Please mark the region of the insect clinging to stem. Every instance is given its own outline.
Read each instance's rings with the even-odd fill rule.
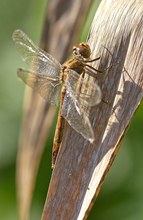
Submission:
[[[20,78],[29,86],[35,90],[48,102],[58,105],[60,99],[60,107],[58,117],[57,125],[55,134],[53,146],[53,161],[52,163],[54,167],[56,159],[60,146],[62,140],[63,132],[64,125],[66,120],[73,129],[79,133],[86,139],[92,143],[94,142],[94,134],[93,129],[91,123],[89,119],[89,111],[92,106],[98,105],[101,101],[102,97],[101,90],[96,81],[95,77],[89,77],[89,75],[93,76],[95,73],[95,71],[100,72],[102,71],[97,70],[89,64],[100,59],[100,56],[92,60],[90,57],[91,53],[91,49],[87,43],[81,43],[73,47],[73,57],[67,61],[62,65],[51,55],[41,49],[35,45],[32,41],[24,32],[20,30],[16,30],[13,34],[13,39],[17,48],[21,55],[23,59],[29,66],[29,70],[25,70],[20,68],[17,73]]]

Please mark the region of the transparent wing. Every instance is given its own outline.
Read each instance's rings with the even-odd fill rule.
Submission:
[[[87,114],[84,112],[78,110],[80,109],[79,106],[75,102],[68,92],[67,92],[64,99],[62,110],[62,115],[74,130],[75,130],[79,133],[86,139],[90,141],[92,143],[94,140],[94,133],[89,119]]]
[[[46,75],[53,78],[60,75],[61,65],[58,61],[49,54],[44,51],[35,45],[32,41],[24,32],[20,30],[16,30],[13,34],[13,39],[18,50],[21,55],[23,60],[29,65],[30,70],[41,75]]]
[[[22,69],[18,69],[17,75],[29,86],[35,90],[47,101],[55,104],[58,105],[59,103],[60,96],[61,82],[58,77],[54,79],[47,76],[38,75],[32,72],[30,72],[26,70]]]
[[[100,103],[101,101],[101,92],[100,88],[93,77],[89,77],[88,73],[87,75],[86,73],[83,79],[82,75],[77,74],[76,72],[70,69],[67,76],[65,84],[68,91],[72,97],[78,104],[79,106],[88,107],[96,105]]]
[[[94,140],[94,135],[92,127],[89,118],[89,114],[91,106],[97,105],[101,100],[101,91],[99,87],[96,82],[91,81],[91,77],[87,77],[82,78],[82,76],[78,74],[74,71],[70,69],[65,83],[67,91],[64,100],[62,111],[62,115],[74,129],[84,137],[91,142],[95,141]]]

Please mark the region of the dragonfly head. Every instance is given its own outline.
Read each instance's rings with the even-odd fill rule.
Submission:
[[[79,56],[85,59],[86,59],[90,58],[91,52],[91,50],[88,44],[86,43],[81,43],[79,44],[74,46],[73,49],[73,55],[75,56]]]

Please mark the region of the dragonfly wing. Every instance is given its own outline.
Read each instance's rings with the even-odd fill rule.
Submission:
[[[68,75],[67,74],[66,85],[67,89],[74,100],[76,100],[78,104],[82,106],[89,107],[94,106],[100,103],[101,101],[102,96],[100,88],[93,77],[92,77],[87,74],[86,73],[83,79],[82,75],[77,74],[76,72],[70,69]]]
[[[49,77],[47,76],[37,75],[36,73],[30,72],[26,70],[22,69],[18,69],[17,75],[29,86],[35,90],[48,102],[54,103],[54,104],[58,105],[60,94],[61,84],[61,80],[60,82],[58,77],[57,80]]]
[[[75,130],[79,133],[86,139],[90,141],[92,143],[94,140],[94,134],[90,121],[88,117],[89,116],[85,114],[85,112],[80,111],[80,108],[77,103],[76,104],[72,97],[67,91],[66,93],[63,104],[62,111],[62,115],[74,130]]]
[[[101,100],[101,91],[99,87],[96,82],[94,82],[89,79],[82,78],[82,76],[78,74],[74,71],[70,69],[68,73],[67,78],[65,83],[67,91],[63,104],[62,115],[75,130],[91,142],[95,141],[94,140],[94,135],[92,127],[89,118],[89,114],[91,106],[97,105]]]
[[[30,70],[41,75],[46,75],[51,77],[55,77],[60,75],[61,65],[58,61],[49,54],[44,51],[35,45],[32,41],[24,32],[20,30],[16,30],[13,34],[13,39],[17,48],[23,59],[29,66]]]

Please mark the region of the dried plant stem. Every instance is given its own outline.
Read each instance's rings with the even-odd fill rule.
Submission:
[[[91,115],[95,136],[95,143],[92,145],[78,134],[67,124],[60,152],[58,156],[57,161],[52,177],[43,215],[43,220],[54,219],[62,220],[67,219],[74,220],[76,219],[81,220],[87,218],[87,212],[92,205],[93,198],[95,198],[99,192],[106,175],[110,168],[119,147],[124,134],[131,120],[143,97],[143,15],[143,2],[135,0],[103,0],[94,18],[89,35],[88,41],[92,50],[92,58],[100,56],[100,64],[94,63],[93,68],[106,69],[105,73],[99,73],[97,77],[98,82],[102,90],[103,99],[108,101],[108,103],[102,102],[92,110]],[[107,67],[112,66],[112,68]]]

